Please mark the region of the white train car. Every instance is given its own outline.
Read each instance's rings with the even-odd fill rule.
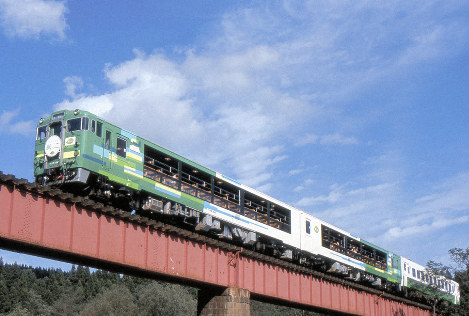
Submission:
[[[402,257],[401,263],[402,277],[402,286],[408,288],[417,290],[421,292],[433,294],[437,293],[437,295],[456,304],[460,304],[460,299],[459,284],[453,280],[447,278],[443,276],[435,274],[423,266],[416,263],[406,258]]]

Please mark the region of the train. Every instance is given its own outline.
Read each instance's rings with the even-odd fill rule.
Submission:
[[[271,256],[337,275],[346,279],[395,292],[419,291],[424,292],[431,289],[443,298],[455,304],[460,304],[459,283],[440,275],[434,275],[424,267],[391,251],[387,250],[320,219],[193,161],[109,122],[87,111],[77,109],[56,111],[38,121],[34,157],[34,176],[37,184],[47,186],[59,186],[65,190],[92,198],[140,215],[173,222],[186,226],[202,234],[208,234]]]

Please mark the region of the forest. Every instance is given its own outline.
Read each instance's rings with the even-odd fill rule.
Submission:
[[[16,264],[4,264],[0,257],[0,315],[16,316],[23,315],[88,315],[93,316],[132,315],[179,316],[196,315],[197,309],[197,289],[185,286],[134,277],[100,270],[96,270],[81,266],[73,266],[71,270],[67,272],[57,269],[34,268]],[[251,301],[251,316],[269,316],[273,315],[294,316],[311,316],[319,314],[286,307]]]
[[[120,315],[146,315],[177,316],[196,315],[197,305],[197,289],[185,286],[134,277],[100,270],[96,270],[81,266],[73,266],[70,271],[64,271],[57,269],[34,268],[16,264],[5,264],[0,257],[0,315]],[[437,271],[453,278],[460,284],[461,296],[461,304],[456,306],[437,299],[432,301],[437,311],[444,315],[469,315],[469,248],[465,249],[454,248],[449,253],[455,266],[449,267],[433,262],[429,262],[429,266]],[[285,316],[310,316],[319,314],[303,310],[262,303],[251,300],[251,316],[258,316],[280,315]]]

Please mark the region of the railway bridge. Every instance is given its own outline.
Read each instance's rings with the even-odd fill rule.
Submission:
[[[258,300],[336,315],[427,316],[431,315],[430,307],[399,297],[264,255],[200,234],[126,212],[52,188],[41,188],[32,183],[0,172],[0,248],[12,250],[122,273],[199,287],[198,315],[250,315],[250,298]]]

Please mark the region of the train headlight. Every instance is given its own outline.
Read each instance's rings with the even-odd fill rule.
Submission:
[[[79,110],[77,109],[74,110],[74,115],[78,115],[79,114]]]

